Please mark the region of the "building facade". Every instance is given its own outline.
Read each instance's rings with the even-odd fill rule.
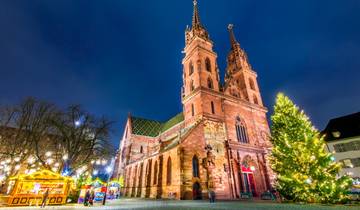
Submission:
[[[217,56],[213,49],[213,43],[207,31],[200,20],[197,2],[195,0],[192,25],[185,30],[185,45],[183,63],[183,80],[182,97],[183,111],[166,122],[161,122],[136,117],[129,115],[120,145],[118,173],[125,178],[124,196],[133,197],[187,199],[200,199],[207,198],[209,190],[215,191],[217,199],[236,199],[245,194],[251,194],[257,196],[271,188],[271,174],[266,157],[271,146],[269,140],[269,128],[266,116],[267,111],[262,102],[260,90],[257,81],[257,73],[252,69],[245,52],[235,38],[232,25],[228,26],[231,47],[227,59],[227,66],[224,84],[220,81]]]
[[[348,175],[353,178],[354,182],[354,187],[360,190],[360,112],[353,114],[333,119],[330,120],[326,128],[322,133],[325,134],[325,139],[327,146],[328,152],[332,153],[336,161],[342,163],[343,167],[339,175]]]

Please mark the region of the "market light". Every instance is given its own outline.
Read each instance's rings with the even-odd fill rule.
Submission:
[[[51,164],[55,161],[54,160],[50,158],[49,159],[48,158],[46,162],[47,164]]]
[[[331,161],[335,161],[335,157],[333,156],[331,156],[330,159]]]
[[[54,164],[55,167],[59,167],[60,165],[58,162]]]
[[[52,154],[52,152],[50,151],[46,152],[45,155],[46,157],[50,157]]]
[[[96,160],[96,165],[100,165],[101,164],[101,160]]]
[[[76,128],[77,127],[81,126],[81,121],[80,120],[76,120],[75,123]]]
[[[35,158],[34,157],[30,157],[29,156],[28,161],[29,164],[33,164],[35,162]]]
[[[91,164],[94,164],[95,162],[95,160],[93,160],[92,159]]]
[[[102,160],[101,164],[103,165],[103,166],[107,164],[107,160]]]
[[[253,171],[255,171],[255,167],[254,166],[250,166],[250,170]]]
[[[15,170],[19,170],[21,166],[20,165],[16,165],[15,168]]]
[[[18,157],[14,158],[15,163],[16,162],[19,162],[20,161],[20,157]]]
[[[309,178],[304,181],[308,184],[311,184],[312,182],[313,181]]]
[[[109,173],[112,171],[112,167],[108,166],[106,169],[106,172]]]
[[[63,155],[62,159],[65,161],[68,160],[68,154],[64,154],[66,155]]]
[[[93,173],[94,176],[98,175],[98,171],[96,170],[94,170]]]
[[[11,159],[8,159],[4,162],[9,163],[11,162]]]

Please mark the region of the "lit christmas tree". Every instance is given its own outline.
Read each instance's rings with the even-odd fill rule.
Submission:
[[[276,188],[286,199],[298,202],[308,202],[337,203],[346,201],[347,197],[346,193],[351,185],[351,180],[348,176],[338,177],[339,170],[341,169],[341,164],[334,162],[333,154],[328,154],[325,149],[325,143],[319,132],[315,129],[307,116],[295,106],[291,100],[283,94],[279,93],[277,97],[274,109],[274,113],[271,118],[272,122],[272,138],[273,150],[270,158],[271,166],[274,172],[277,173]]]

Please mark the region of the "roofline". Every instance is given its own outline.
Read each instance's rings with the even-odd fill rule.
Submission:
[[[360,139],[360,135],[356,135],[356,136],[349,137],[336,139],[328,140],[324,139],[326,143],[327,142],[332,142],[339,141],[348,140],[359,137]]]

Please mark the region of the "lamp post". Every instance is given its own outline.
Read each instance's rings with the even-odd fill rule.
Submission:
[[[108,190],[109,181],[111,176],[112,168],[113,167],[110,166],[106,167],[106,171],[108,175],[108,178],[106,184],[106,189],[105,194],[103,200],[103,205],[107,204],[106,203],[106,199]]]

